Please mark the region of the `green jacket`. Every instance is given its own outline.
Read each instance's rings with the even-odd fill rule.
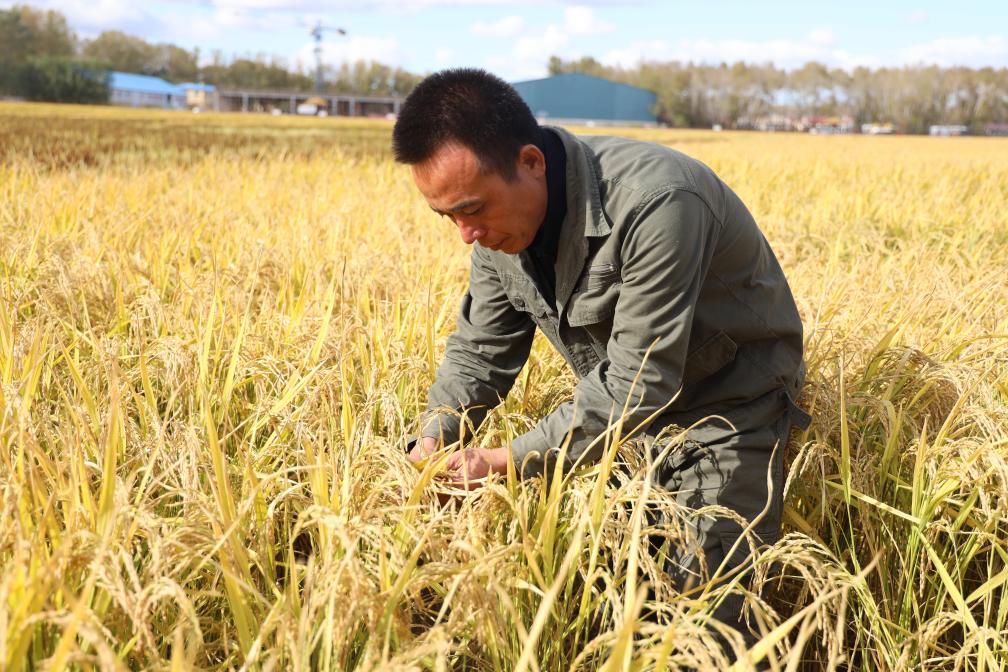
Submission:
[[[646,432],[652,436],[669,424],[684,426],[716,413],[737,427],[745,424],[744,409],[749,402],[776,395],[782,405],[795,398],[804,380],[802,325],[790,289],[772,250],[742,201],[704,164],[668,147],[616,137],[576,136],[562,129],[553,129],[561,136],[566,154],[567,213],[561,229],[556,270],[556,311],[551,309],[536,287],[527,254],[509,255],[473,245],[468,290],[430,393],[421,435],[457,441],[460,434],[460,418],[444,409],[463,410],[475,427],[507,395],[527,358],[538,326],[579,377],[572,401],[561,405],[512,442],[512,456],[525,477],[543,472],[547,453],[563,444],[569,432],[568,461],[582,463],[598,460],[605,442],[595,440],[623,410],[636,377],[624,434],[658,412]]]

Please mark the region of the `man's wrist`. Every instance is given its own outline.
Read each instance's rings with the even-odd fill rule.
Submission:
[[[492,471],[502,475],[506,475],[508,462],[510,451],[508,447],[493,448],[489,452],[489,461]]]

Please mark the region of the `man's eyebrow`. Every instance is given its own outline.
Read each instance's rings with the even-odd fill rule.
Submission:
[[[470,208],[477,205],[481,202],[479,199],[469,199],[457,203],[444,210],[441,210],[430,206],[434,212],[442,215],[446,215]]]

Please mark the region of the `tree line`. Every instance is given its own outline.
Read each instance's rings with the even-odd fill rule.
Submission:
[[[25,5],[15,5],[8,9],[0,9],[0,95],[20,96],[28,99],[86,103],[107,101],[109,94],[107,72],[118,71],[157,76],[174,83],[199,81],[225,88],[263,89],[304,92],[314,90],[314,74],[287,65],[283,60],[263,55],[227,59],[217,50],[203,64],[199,49],[188,50],[173,44],[148,42],[144,39],[115,30],[105,31],[92,39],[81,39],[60,12],[39,10]],[[381,95],[406,95],[422,77],[402,69],[375,62],[361,61],[324,70],[324,92]]]
[[[603,77],[652,90],[657,94],[657,115],[662,122],[675,126],[698,127],[753,128],[775,118],[782,121],[807,117],[850,117],[854,124],[892,124],[894,128],[906,133],[926,133],[932,124],[964,125],[975,133],[983,133],[989,124],[1008,124],[1008,69],[928,66],[924,65],[873,69],[862,67],[849,71],[812,62],[790,72],[770,64],[724,63],[716,65],[674,62],[644,62],[633,68],[608,67],[590,57],[567,61],[554,55],[547,64],[550,75],[577,72]]]
[[[547,60],[550,75],[577,72],[599,76],[652,90],[657,94],[656,114],[661,122],[682,127],[758,128],[808,117],[850,117],[856,127],[865,123],[888,124],[905,133],[926,133],[931,124],[961,124],[975,133],[983,133],[989,124],[1008,124],[1008,69],[924,66],[870,69],[862,67],[849,71],[812,62],[791,71],[769,64],[644,62],[633,68],[607,66],[590,57],[568,60],[554,55]],[[105,102],[109,96],[107,72],[113,70],[158,76],[172,82],[201,81],[224,88],[264,89],[305,92],[314,89],[313,73],[290,67],[278,58],[261,55],[228,59],[218,50],[203,60],[199,49],[188,50],[173,44],[155,43],[118,31],[106,31],[91,39],[80,39],[60,12],[16,5],[0,12],[0,95],[14,95],[29,99],[77,102]],[[325,92],[405,96],[423,76],[375,62],[359,62],[324,69]]]

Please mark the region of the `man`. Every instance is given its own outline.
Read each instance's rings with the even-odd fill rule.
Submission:
[[[404,102],[392,136],[396,160],[410,165],[414,182],[433,210],[455,223],[464,242],[472,246],[469,286],[429,397],[420,440],[411,447],[412,460],[460,439],[463,415],[472,423],[468,436],[509,392],[530,351],[535,328],[541,329],[579,377],[572,401],[559,406],[509,446],[458,451],[448,463],[466,482],[506,471],[510,458],[523,478],[543,474],[565,441],[567,466],[598,460],[612,419],[630,402],[623,426],[630,430],[653,417],[643,434],[652,438],[669,425],[691,428],[685,447],[656,467],[658,481],[688,507],[719,503],[758,523],[754,531],[767,543],[778,538],[781,513],[782,451],[792,424],[807,425],[808,417],[793,403],[803,383],[802,326],[789,288],[773,252],[741,200],[705,165],[665,146],[612,137],[580,137],[558,128],[540,127],[527,106],[510,85],[481,70],[461,69],[439,72],[425,79]],[[716,569],[742,530],[729,520],[698,520],[696,533],[709,571]],[[726,604],[717,617],[732,623],[738,619],[738,604]],[[682,559],[684,572],[696,559]]]

